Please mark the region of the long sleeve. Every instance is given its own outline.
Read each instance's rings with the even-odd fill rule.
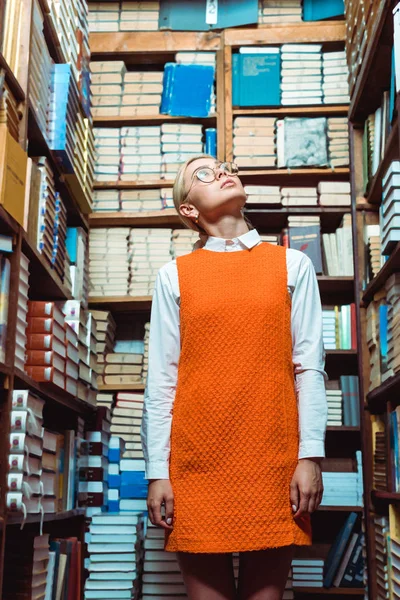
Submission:
[[[303,254],[300,263],[295,287],[292,297],[292,320],[293,360],[295,371],[295,382],[299,414],[299,434],[300,438],[298,458],[315,457],[325,457],[325,439],[328,411],[325,384],[328,376],[325,370],[325,351],[323,343],[322,316],[322,309],[317,278],[313,264],[307,255]]]
[[[145,463],[145,479],[169,479],[170,438],[172,418],[172,409],[175,396],[178,365],[180,352],[180,308],[174,297],[172,284],[167,269],[163,266],[157,273],[153,294],[150,321],[148,374],[144,394],[143,416],[141,426],[141,439]]]

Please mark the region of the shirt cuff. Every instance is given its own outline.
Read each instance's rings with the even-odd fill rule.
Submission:
[[[145,465],[145,479],[169,479],[169,464],[161,461],[157,462],[150,462]]]
[[[299,449],[298,459],[312,457],[325,457],[325,441],[313,440],[315,441],[310,441],[304,442],[300,444]]]

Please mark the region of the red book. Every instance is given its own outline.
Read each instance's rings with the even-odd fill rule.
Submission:
[[[51,382],[63,389],[65,389],[65,379],[64,374],[60,372],[53,367],[27,366],[25,368],[26,373],[33,379],[38,382]]]
[[[59,340],[59,339],[51,334],[27,334],[27,342],[26,346],[27,350],[52,351],[56,352],[60,356],[64,358],[66,357],[66,347],[64,342]]]
[[[28,317],[27,322],[28,323],[27,330],[26,329],[27,334],[52,334],[58,339],[63,342],[65,341],[65,331],[63,326],[59,324],[56,320],[52,318],[36,317]]]
[[[50,317],[57,321],[60,325],[64,325],[64,316],[61,310],[54,302],[40,301],[28,301],[28,317],[43,317],[47,318]]]
[[[25,364],[29,366],[51,366],[56,368],[59,372],[64,372],[65,366],[65,359],[53,351],[29,350],[26,353],[26,357]]]
[[[357,338],[356,317],[356,308],[355,303],[351,303],[350,308],[351,306],[351,345],[352,349],[357,349]]]

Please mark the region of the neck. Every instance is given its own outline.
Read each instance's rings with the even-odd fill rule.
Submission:
[[[202,238],[205,238],[209,236],[227,239],[232,239],[241,235],[250,230],[243,218],[237,219],[230,215],[220,220],[218,223],[210,223],[202,224],[203,229],[207,230],[205,234],[201,233],[198,235]]]

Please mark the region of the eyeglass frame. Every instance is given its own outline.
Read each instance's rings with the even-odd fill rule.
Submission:
[[[203,181],[202,180],[198,178],[196,174],[199,170],[207,168],[214,172],[214,178],[212,181],[208,182],[201,182],[204,183],[212,183],[216,178],[216,169],[218,169],[222,167],[220,166],[227,164],[234,165],[237,169],[237,173],[229,173],[226,171],[223,172],[227,173],[232,176],[237,177],[239,174],[239,168],[237,164],[231,161],[221,161],[218,165],[217,167],[201,166],[199,167],[193,172],[189,189],[185,195],[183,200],[182,203],[185,201],[191,190],[195,176],[196,176],[199,181]]]

